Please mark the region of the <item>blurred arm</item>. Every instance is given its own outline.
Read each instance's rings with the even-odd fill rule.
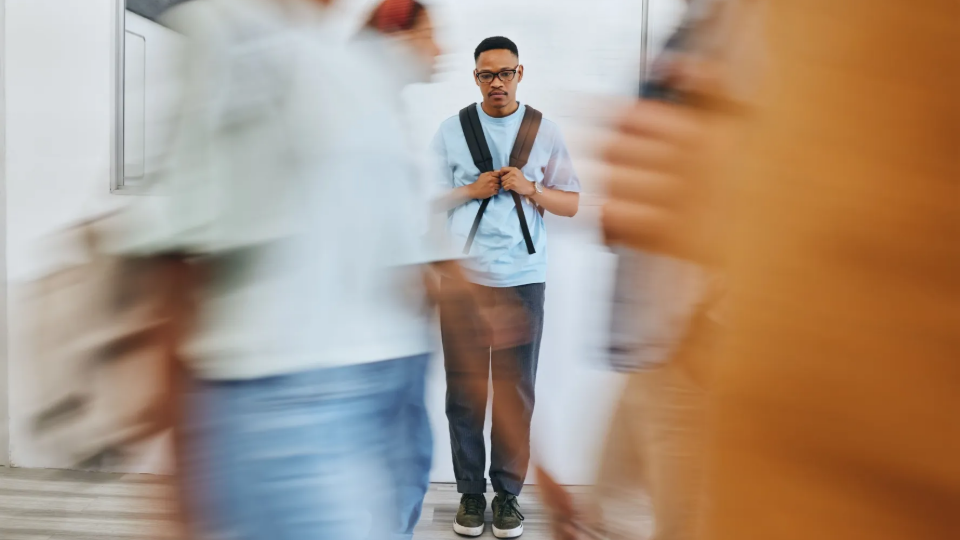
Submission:
[[[543,193],[539,193],[530,197],[536,204],[552,214],[565,217],[572,217],[576,215],[579,207],[579,198],[580,194],[575,192],[567,192],[556,189],[545,188]]]
[[[433,212],[447,212],[473,199],[472,185],[454,187],[453,173],[447,160],[447,151],[442,131],[438,131],[433,140],[430,147],[431,157],[433,161],[432,172],[438,193],[433,202]]]
[[[469,185],[463,186],[450,190],[436,199],[434,205],[434,211],[445,212],[455,208],[470,201],[478,198],[473,192],[474,183]]]

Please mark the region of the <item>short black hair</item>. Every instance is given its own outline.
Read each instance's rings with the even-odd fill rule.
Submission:
[[[493,50],[499,50],[503,49],[511,52],[519,58],[519,54],[517,46],[513,41],[508,38],[501,36],[485,38],[477,47],[474,54],[475,60],[476,62],[482,53]]]

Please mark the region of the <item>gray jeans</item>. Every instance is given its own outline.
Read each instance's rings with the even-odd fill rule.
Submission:
[[[486,457],[484,430],[488,382],[492,373],[494,409],[519,410],[523,440],[515,444],[507,443],[502,434],[502,428],[495,420],[492,426],[490,480],[495,491],[519,495],[524,484],[530,457],[529,432],[535,401],[535,385],[540,345],[543,327],[545,283],[539,283],[507,288],[482,288],[484,305],[493,306],[503,303],[516,303],[523,307],[529,327],[528,337],[522,345],[494,351],[478,332],[473,337],[455,332],[455,325],[464,323],[454,320],[449,308],[441,304],[440,315],[447,385],[446,410],[449,425],[455,476],[459,493],[480,494],[486,491],[485,467]],[[471,383],[484,396],[483,405],[469,395]]]

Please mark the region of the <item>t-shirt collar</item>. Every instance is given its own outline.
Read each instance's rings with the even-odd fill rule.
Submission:
[[[515,112],[505,117],[497,118],[488,115],[478,103],[477,107],[479,116],[482,121],[497,124],[507,124],[522,120],[525,110],[525,105],[518,102],[519,106]]]

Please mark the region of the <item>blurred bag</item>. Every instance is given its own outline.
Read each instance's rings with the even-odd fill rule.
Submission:
[[[28,331],[33,411],[30,428],[38,446],[52,455],[60,465],[99,468],[112,463],[124,463],[134,456],[133,446],[165,432],[170,428],[169,401],[171,335],[164,312],[163,290],[158,286],[163,268],[157,261],[110,255],[98,248],[98,229],[107,220],[99,218],[63,230],[47,240],[56,246],[58,254],[69,253],[71,261],[29,284],[23,301],[32,321]]]

